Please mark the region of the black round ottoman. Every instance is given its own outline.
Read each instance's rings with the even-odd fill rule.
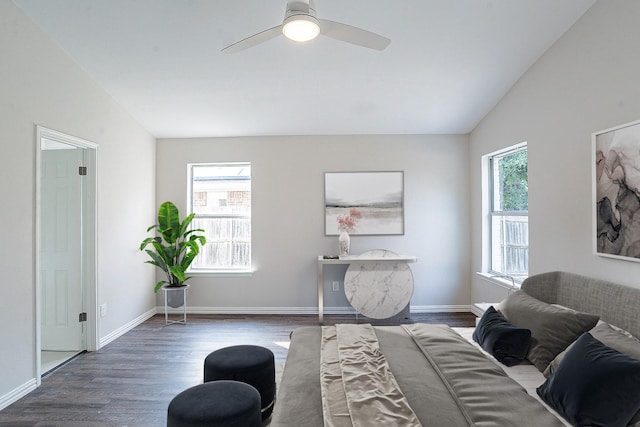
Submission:
[[[255,388],[245,383],[233,381],[216,381],[192,387],[180,393],[173,398],[168,407],[167,427],[261,427],[262,423],[260,404],[260,396]]]
[[[274,356],[271,350],[263,347],[252,345],[238,345],[220,349],[209,354],[204,360],[204,383],[220,380],[232,380],[244,382],[256,388],[260,394],[261,402],[262,420],[267,419],[272,412],[276,393]]]

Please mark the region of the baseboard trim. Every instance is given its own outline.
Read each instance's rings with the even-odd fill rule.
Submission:
[[[495,304],[489,303],[476,303],[471,306],[471,312],[478,317],[482,317],[482,316],[488,308]]]
[[[0,397],[0,411],[12,404],[37,388],[37,382],[35,378],[28,381],[15,389],[4,395]]]
[[[472,312],[471,306],[467,305],[429,305],[419,306],[411,305],[411,313],[431,313],[454,312]]]
[[[105,336],[100,338],[99,344],[101,348],[123,335],[132,329],[155,315],[158,310],[154,308],[145,313]]]
[[[288,314],[295,315],[318,315],[318,307],[199,307],[187,306],[187,314],[239,314],[284,315]],[[451,312],[472,312],[472,306],[466,305],[435,305],[415,306],[411,305],[411,313],[428,313]],[[354,314],[357,312],[351,307],[324,307],[324,314],[334,314],[338,315],[347,314]],[[183,314],[182,308],[168,310],[168,314]],[[157,313],[164,313],[164,306],[160,306],[156,308]]]
[[[245,314],[268,315],[317,315],[318,311],[317,307],[199,307],[187,306],[187,314]],[[325,308],[325,314],[355,314],[355,310],[351,307],[334,307],[330,308]],[[174,315],[183,313],[182,308],[174,309],[169,308],[168,313]],[[164,314],[164,306],[160,306],[156,308],[158,314]]]

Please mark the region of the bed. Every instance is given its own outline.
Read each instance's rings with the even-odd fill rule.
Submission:
[[[640,343],[635,337],[640,336],[640,290],[564,272],[552,272],[529,277],[523,284],[521,289],[496,306],[496,314],[485,313],[477,330],[449,328],[445,325],[418,324],[397,326],[339,325],[332,327],[304,327],[294,330],[278,393],[271,423],[274,427],[325,426],[506,426],[621,425],[640,426]],[[581,366],[592,361],[581,355],[599,351],[594,363],[602,364],[601,360],[615,360],[615,372],[606,371],[611,364]],[[515,349],[513,337],[525,336],[527,330],[530,338],[525,349]],[[597,376],[603,368],[607,379],[605,387]],[[500,331],[501,339],[488,339],[496,330]],[[602,411],[606,412],[604,424],[598,422]],[[586,382],[584,393],[575,381]],[[500,320],[499,327],[495,327],[491,315]],[[592,372],[595,379],[585,378],[584,372]],[[593,393],[593,380],[599,385]]]

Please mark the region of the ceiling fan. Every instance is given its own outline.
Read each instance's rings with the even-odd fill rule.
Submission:
[[[345,42],[376,50],[383,50],[390,44],[390,39],[357,27],[333,21],[317,18],[313,0],[292,0],[287,3],[283,24],[265,30],[225,47],[221,52],[228,53],[235,53],[257,45],[272,39],[282,34],[291,40],[298,42],[304,42],[314,39],[320,34]]]

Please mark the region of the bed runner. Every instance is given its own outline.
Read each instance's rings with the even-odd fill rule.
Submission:
[[[548,411],[520,385],[507,376],[501,368],[485,357],[482,353],[449,327],[445,325],[425,324],[412,324],[401,326],[414,341],[440,379],[469,426],[541,426],[545,427],[562,426],[562,422]]]
[[[321,387],[324,422],[325,427],[369,427],[375,425],[417,427],[421,424],[398,385],[379,346],[378,340],[373,327],[367,323],[363,325],[339,325],[322,327],[321,357],[320,364]]]

